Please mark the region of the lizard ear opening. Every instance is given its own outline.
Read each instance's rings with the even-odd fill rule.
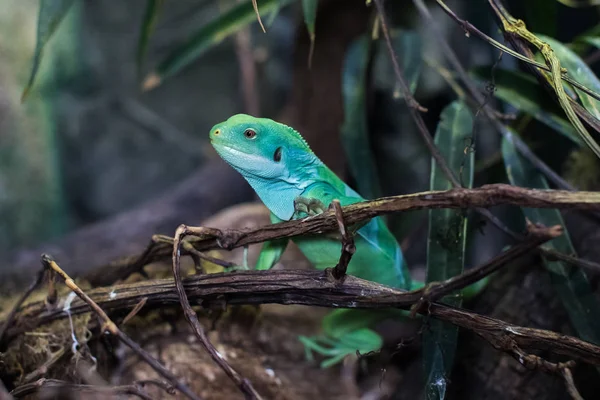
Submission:
[[[281,161],[282,149],[283,148],[279,147],[275,150],[273,157],[273,158],[275,162],[279,162]]]

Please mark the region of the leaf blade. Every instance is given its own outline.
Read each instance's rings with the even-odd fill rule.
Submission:
[[[542,40],[550,44],[560,62],[562,67],[566,68],[569,75],[577,81],[596,92],[600,92],[600,81],[586,63],[574,52],[562,43],[550,37],[539,34],[538,37]],[[574,89],[586,109],[596,118],[600,120],[600,102],[579,89],[575,87]]]
[[[551,261],[544,259],[544,265],[550,274],[552,283],[566,310],[573,326],[581,338],[596,344],[600,344],[600,307],[589,284],[585,273],[582,269],[570,266],[561,261]],[[516,186],[543,189],[549,189],[547,181],[529,162],[518,153],[511,139],[504,138],[502,142],[502,153],[510,183]],[[547,243],[546,246],[566,254],[576,254],[559,211],[555,209],[534,209],[522,207],[522,211],[529,220],[535,223],[541,223],[546,226],[561,225],[565,233]],[[517,134],[511,131],[512,135]]]
[[[136,60],[137,62],[138,75],[140,73],[147,50],[150,37],[152,34],[156,25],[160,11],[164,3],[164,0],[147,0],[147,3],[143,21],[141,26]]]
[[[251,0],[246,1],[236,5],[198,30],[187,42],[177,48],[151,73],[147,75],[142,84],[143,90],[150,90],[160,85],[165,79],[174,75],[189,65],[212,47],[218,44],[231,35],[251,23],[256,21],[256,14]],[[280,7],[290,4],[293,0],[264,0],[261,4],[261,8],[262,12],[269,12],[275,10]]]
[[[311,44],[310,46],[308,63],[309,67],[312,65],[312,57],[314,52],[315,40],[315,29],[316,19],[318,0],[302,0],[302,5],[304,17],[305,24],[310,37]]]
[[[372,152],[367,119],[366,90],[372,42],[368,36],[362,35],[350,45],[345,57],[342,74],[342,93],[344,109],[344,121],[340,132],[351,175],[355,179],[358,191],[364,198],[378,198],[381,192],[375,159]]]
[[[467,234],[467,221],[461,210],[440,209],[429,211],[429,235],[427,251],[427,269],[426,282],[446,280],[463,272]],[[451,169],[461,176],[466,186],[472,187],[474,167],[474,152],[465,151],[471,137],[473,117],[467,106],[461,101],[455,101],[444,109],[435,136],[435,142]],[[426,379],[425,393],[427,399],[444,399],[446,395],[448,379],[452,369],[458,336],[458,327],[433,319],[429,324],[429,329],[424,332],[424,367]],[[430,190],[448,190],[453,186],[432,158]],[[441,301],[454,306],[461,306],[462,300],[456,296],[447,296]]]
[[[33,85],[41,62],[44,48],[54,33],[57,29],[74,2],[74,0],[41,0],[38,16],[36,44],[32,65],[32,70],[28,81],[23,91],[21,98],[22,103],[25,100]]]
[[[561,106],[578,133],[589,148],[600,158],[600,146],[590,134],[584,126],[572,107],[569,96],[566,93],[564,84],[561,76],[563,67],[568,66],[572,70],[575,65],[575,74],[589,83],[600,88],[600,83],[593,73],[577,55],[561,43],[544,35],[534,35],[528,32],[532,37],[547,63],[550,67],[552,72],[549,80],[553,86]],[[600,113],[598,109],[598,102],[579,89],[576,89],[584,106],[597,120]]]

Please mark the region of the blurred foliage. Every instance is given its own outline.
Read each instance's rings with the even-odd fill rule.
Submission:
[[[50,237],[65,232],[68,226],[68,220],[60,170],[60,147],[57,137],[57,127],[54,122],[57,114],[55,91],[76,72],[77,66],[76,56],[77,36],[73,34],[78,28],[79,20],[76,13],[69,15],[55,35],[55,40],[50,43],[44,57],[35,61],[39,76],[37,90],[25,104],[21,104],[19,95],[28,80],[27,72],[31,67],[31,55],[36,44],[35,14],[37,2],[32,0],[5,1],[0,10],[0,26],[2,30],[2,52],[4,61],[0,67],[0,77],[2,84],[0,108],[2,128],[0,139],[0,252],[23,244]]]
[[[172,176],[181,176],[207,159],[206,132],[214,123],[242,110],[239,92],[239,74],[230,37],[249,25],[254,51],[252,60],[257,66],[263,116],[276,115],[291,85],[294,21],[303,21],[313,49],[319,45],[318,1],[303,0],[213,1],[138,0],[108,5],[98,0],[78,2],[42,0],[35,45],[35,1],[2,0],[0,10],[7,63],[0,67],[4,90],[0,93],[4,127],[0,150],[0,250],[63,233],[71,220],[74,226],[105,217],[137,204],[174,184]],[[497,51],[488,44],[471,38],[432,3],[431,10],[441,32],[486,93],[486,102],[517,117],[501,122],[535,151],[540,158],[580,188],[597,187],[600,173],[598,162],[600,135],[584,126],[572,107],[575,102],[583,108],[593,130],[600,117],[598,102],[589,92],[600,93],[597,66],[600,23],[579,7],[599,4],[591,0],[532,1],[507,1],[516,18],[524,19],[529,30],[506,12],[499,22],[540,52],[536,60],[551,66],[545,87],[506,53],[499,63]],[[368,197],[450,187],[438,169],[430,166],[430,156],[411,118],[392,69],[390,60],[372,4],[364,7],[373,18],[368,30],[346,50],[342,93],[330,94],[344,100],[345,120],[339,131],[350,172],[350,182]],[[474,105],[453,100],[466,95],[458,77],[443,58],[439,42],[415,15],[411,7],[388,2],[394,53],[405,72],[412,93],[429,109],[425,117],[439,147],[453,169],[464,168],[463,184],[505,182],[527,187],[548,188],[547,181],[507,138],[500,143]],[[427,280],[444,279],[461,272],[467,258],[474,264],[482,259],[470,258],[465,243],[482,237],[466,230],[467,220],[460,212],[431,211],[428,229],[429,249],[413,236],[408,259],[427,264]],[[583,270],[573,270],[562,262],[544,262],[578,335],[592,341],[599,341],[598,308]],[[435,323],[428,328],[425,350],[425,390],[431,398],[445,398],[457,336],[456,329]],[[485,6],[453,2],[451,9],[497,39],[497,26]],[[427,223],[427,213],[418,212],[388,218],[399,239],[407,239]],[[521,210],[533,222],[565,225],[558,210]],[[569,254],[576,253],[567,233],[552,242],[552,247]],[[589,93],[562,80],[560,67],[566,67],[568,76],[588,89]],[[451,243],[442,243],[435,234],[452,228]],[[508,226],[524,226],[523,214],[505,221]],[[489,235],[487,247],[498,248],[497,238]],[[20,91],[28,93],[26,104],[19,106]],[[474,178],[474,161],[484,165]],[[257,9],[268,34],[257,24]],[[442,379],[445,387],[429,390]]]

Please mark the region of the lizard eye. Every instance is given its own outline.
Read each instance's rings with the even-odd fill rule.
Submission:
[[[279,147],[275,150],[273,157],[273,158],[275,162],[279,162],[281,161],[282,149],[283,148]]]
[[[255,131],[251,129],[247,129],[246,131],[245,129],[244,136],[248,139],[254,139],[256,137],[256,133]]]

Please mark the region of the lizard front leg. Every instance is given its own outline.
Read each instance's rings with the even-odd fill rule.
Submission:
[[[299,196],[294,199],[294,217],[298,219],[316,215],[323,213],[328,207],[320,200],[316,198],[311,198]]]

